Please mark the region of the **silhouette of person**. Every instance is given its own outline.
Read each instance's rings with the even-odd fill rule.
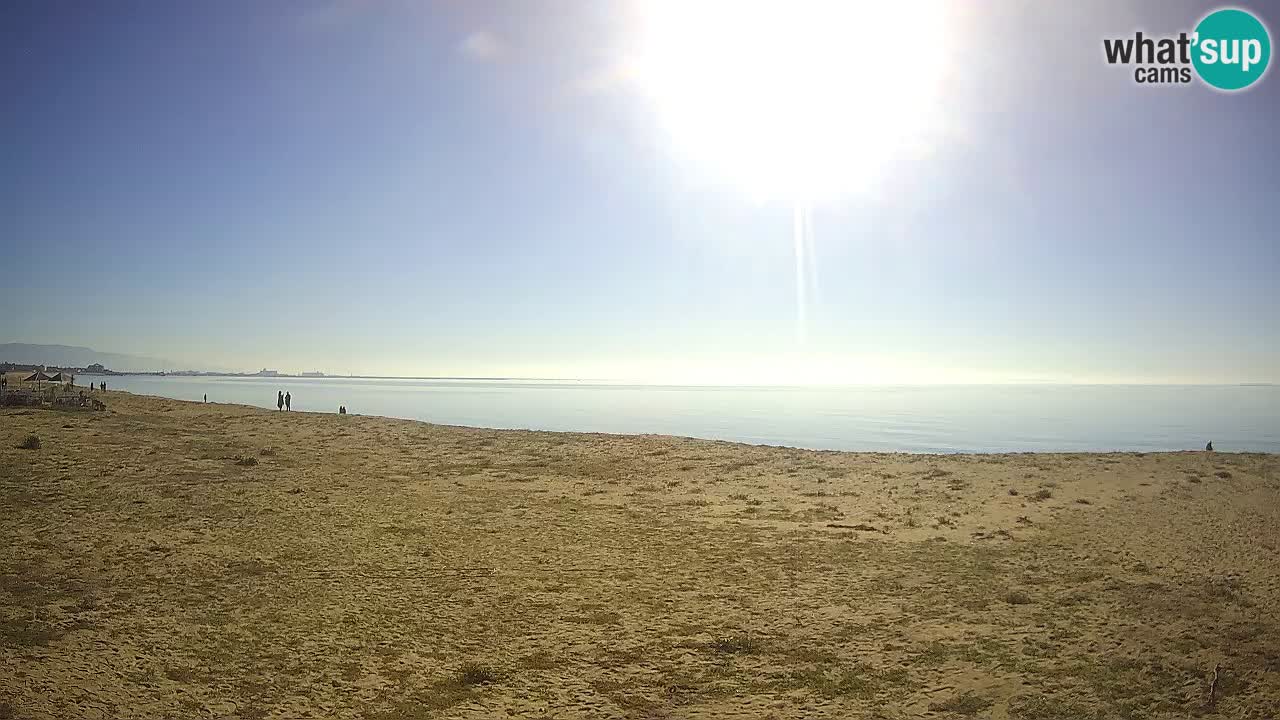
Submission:
[[[278,411],[283,409],[284,401],[283,392],[278,390],[277,405]]]
[[[1215,451],[1214,450],[1212,441],[1209,441],[1206,446],[1205,450],[1209,452]]]
[[[205,403],[209,402],[207,400],[207,394],[204,394],[203,398],[203,402]]]
[[[287,411],[291,410],[291,393],[286,393],[284,397],[285,407]]]
[[[104,391],[106,391],[106,385],[105,381],[101,383],[102,389]]]

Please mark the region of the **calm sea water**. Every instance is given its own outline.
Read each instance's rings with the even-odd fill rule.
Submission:
[[[587,382],[191,377],[122,376],[106,378],[109,388],[178,399],[247,404],[274,409],[277,389],[291,392],[294,410],[330,412],[345,404],[349,412],[481,427],[620,433],[652,433],[821,449],[923,452],[970,452],[1160,450],[1200,449],[1211,439],[1218,450],[1280,452],[1280,386],[1118,386],[1076,385],[768,387],[689,387],[592,384]]]

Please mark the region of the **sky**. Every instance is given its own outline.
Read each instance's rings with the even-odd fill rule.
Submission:
[[[61,343],[170,359],[176,368],[399,375],[516,376],[703,383],[1280,382],[1280,80],[1273,71],[1247,91],[1227,95],[1202,85],[1144,86],[1103,58],[1102,39],[1190,30],[1215,4],[1169,2],[967,3],[951,6],[924,50],[918,24],[878,16],[825,27],[852,40],[797,96],[778,97],[772,70],[797,53],[764,23],[745,39],[738,13],[726,9],[695,33],[674,74],[691,78],[682,93],[656,93],[637,63],[651,47],[644,2],[326,0],[314,2],[20,2],[6,3],[0,28],[0,237],[5,257],[0,342]],[[832,178],[803,204],[812,229],[797,273],[794,197],[745,188],[743,180],[779,177],[765,161],[792,146],[752,134],[777,106],[794,106],[779,117],[841,120],[797,141]],[[1240,2],[1272,25],[1280,28],[1280,7]],[[701,136],[670,124],[680,114],[702,121]],[[923,72],[916,60],[941,46],[946,55]],[[724,105],[736,87],[757,106]],[[929,88],[927,104],[900,102]]]

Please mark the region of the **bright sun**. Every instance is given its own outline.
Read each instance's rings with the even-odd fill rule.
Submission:
[[[842,0],[645,0],[640,3],[640,49],[633,71],[681,154],[758,199],[806,206],[865,188],[876,181],[902,153],[927,143],[940,127],[944,113],[938,102],[949,55],[947,17],[939,2],[858,2]]]

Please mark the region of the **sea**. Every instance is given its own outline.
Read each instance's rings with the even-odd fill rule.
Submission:
[[[758,387],[625,385],[589,381],[172,376],[125,375],[77,378],[107,382],[110,389],[183,400],[246,404],[275,410],[277,391],[289,392],[294,411],[335,413],[342,404],[352,413],[475,427],[609,433],[649,433],[811,449],[927,453],[1077,452],[1198,450],[1211,440],[1218,451],[1280,452],[1280,385],[974,385]]]

